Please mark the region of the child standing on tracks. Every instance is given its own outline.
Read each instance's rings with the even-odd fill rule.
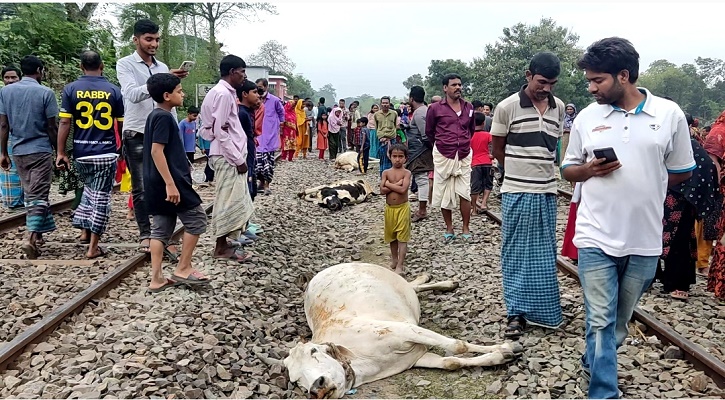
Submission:
[[[489,150],[491,144],[492,138],[490,133],[484,130],[486,119],[483,113],[475,112],[475,121],[476,127],[471,142],[471,147],[473,154],[472,163],[471,186],[471,194],[472,214],[481,214],[487,210],[487,203],[490,193],[493,188],[493,175],[491,154]],[[483,193],[481,205],[478,204],[478,197]]]
[[[357,127],[355,130],[355,134],[354,139],[356,148],[358,152],[358,165],[361,174],[367,173],[369,162],[370,147],[369,130],[367,127],[369,121],[368,121],[367,117],[362,117],[357,120]]]
[[[386,201],[384,219],[384,241],[390,244],[392,260],[391,267],[397,274],[404,275],[404,263],[407,250],[407,246],[411,233],[411,209],[408,200],[408,191],[411,179],[411,172],[404,168],[407,157],[407,148],[400,144],[394,144],[390,150],[390,159],[393,167],[385,170],[382,175],[380,188],[381,194],[386,195]]]
[[[145,184],[145,196],[149,214],[153,216],[150,239],[152,274],[149,292],[156,293],[179,284],[198,284],[207,283],[210,279],[191,267],[191,259],[200,235],[206,231],[207,223],[207,216],[202,206],[200,197],[193,188],[189,164],[179,132],[177,122],[171,113],[171,109],[182,105],[184,96],[179,78],[169,73],[160,73],[151,76],[147,82],[148,93],[158,105],[147,118],[144,133],[143,158],[143,180]],[[171,279],[164,277],[161,266],[165,247],[171,238],[176,224],[177,216],[181,221],[185,229],[180,259]]]

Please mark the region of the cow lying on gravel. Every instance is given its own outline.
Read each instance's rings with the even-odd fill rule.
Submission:
[[[353,151],[348,151],[338,155],[335,160],[334,169],[341,169],[347,172],[351,172],[360,169],[358,162],[358,153]],[[371,157],[369,159],[369,164],[379,163],[379,159]]]
[[[453,290],[459,285],[450,281],[428,284],[429,276],[422,276],[409,283],[389,269],[372,264],[354,262],[336,265],[321,271],[308,283],[304,297],[305,316],[313,334],[311,342],[298,343],[284,360],[291,382],[296,382],[312,398],[340,398],[352,388],[397,374],[414,367],[454,370],[465,367],[498,365],[513,360],[522,347],[508,343],[491,346],[481,346],[444,336],[419,326],[420,310],[417,292],[432,290]],[[484,355],[466,358],[452,356],[444,357],[428,351],[429,347],[437,347],[454,354],[479,353]]]
[[[308,189],[302,192],[298,193],[298,197],[311,202],[314,202],[321,206],[334,211],[340,210],[344,206],[358,204],[368,200],[371,196],[375,194],[371,185],[365,180],[343,180],[328,185],[324,185]]]

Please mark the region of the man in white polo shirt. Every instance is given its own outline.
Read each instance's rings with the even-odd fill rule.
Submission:
[[[628,336],[627,324],[641,295],[654,278],[658,257],[662,254],[663,206],[667,188],[687,180],[696,166],[689,140],[689,132],[684,113],[675,103],[653,95],[645,89],[636,87],[640,56],[629,41],[617,37],[600,40],[591,45],[577,64],[583,69],[596,102],[583,110],[574,122],[562,170],[564,179],[581,183],[581,199],[577,215],[574,243],[579,249],[579,275],[585,296],[586,318],[586,351],[582,358],[582,370],[585,378],[590,376],[589,398],[618,398],[621,394],[617,386],[617,349]],[[612,148],[603,155],[600,150]]]

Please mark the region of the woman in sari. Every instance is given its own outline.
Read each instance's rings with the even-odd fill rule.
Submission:
[[[696,276],[697,244],[695,232],[695,221],[715,212],[722,200],[717,183],[717,170],[714,162],[696,139],[691,138],[691,144],[697,167],[693,172],[692,177],[686,181],[668,189],[664,205],[663,232],[663,252],[661,258],[664,262],[664,270],[658,269],[656,278],[662,282],[664,292],[669,293],[672,298],[687,301],[690,285],[696,283]]]
[[[297,124],[297,118],[295,110],[295,102],[291,100],[284,105],[285,119],[282,129],[281,143],[282,147],[282,160],[293,161],[293,156],[296,150]]]
[[[309,121],[306,114],[304,101],[301,99],[297,101],[295,108],[295,112],[297,127],[296,147],[295,149],[294,158],[297,158],[299,152],[301,152],[304,159],[306,159],[307,151],[309,144]]]
[[[717,237],[718,241],[715,246],[709,269],[708,277],[707,290],[713,292],[720,304],[725,304],[725,245],[721,238],[725,232],[725,204],[717,213],[718,219],[713,234]],[[725,160],[725,110],[716,120],[713,124],[709,133],[705,139],[705,149],[716,166],[719,179],[719,189],[725,195],[725,185],[723,182],[723,163]],[[706,217],[705,235],[707,240],[708,229]]]

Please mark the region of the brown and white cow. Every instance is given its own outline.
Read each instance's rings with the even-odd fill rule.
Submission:
[[[343,180],[335,182],[329,185],[324,185],[304,190],[303,192],[298,193],[298,197],[311,202],[314,202],[321,206],[334,211],[340,210],[344,206],[358,204],[368,200],[371,196],[375,194],[372,187],[367,181],[361,179],[359,180]]]
[[[414,367],[454,370],[465,367],[498,365],[513,360],[522,347],[508,343],[491,346],[481,346],[444,336],[419,326],[420,310],[417,292],[429,290],[454,290],[459,284],[451,281],[428,284],[429,276],[422,276],[410,283],[389,269],[373,264],[355,262],[336,265],[319,272],[309,283],[304,296],[305,315],[313,334],[311,342],[298,343],[284,360],[291,382],[295,382],[312,398],[341,398],[352,388],[397,374]],[[479,353],[483,355],[468,358],[440,356],[429,351],[429,347],[437,347],[454,354]]]

